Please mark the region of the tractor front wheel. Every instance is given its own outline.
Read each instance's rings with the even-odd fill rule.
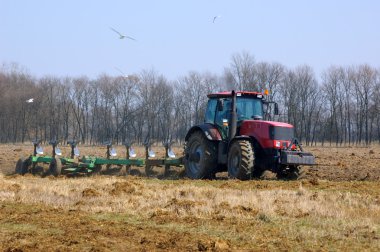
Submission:
[[[303,179],[305,176],[307,172],[307,168],[306,167],[298,166],[289,166],[291,167],[286,167],[286,169],[284,169],[280,170],[279,176],[281,179],[290,180],[296,180]]]
[[[234,178],[242,180],[246,180],[250,179],[255,160],[253,147],[250,141],[246,140],[237,140],[233,142],[229,150],[228,157],[228,174],[230,178]]]
[[[202,131],[197,131],[190,136],[185,149],[185,171],[188,178],[195,179],[209,179],[214,177],[216,172],[217,164],[217,152],[215,144],[207,139]]]

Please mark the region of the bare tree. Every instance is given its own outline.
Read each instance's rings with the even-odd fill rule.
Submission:
[[[317,82],[312,68],[308,66],[300,66],[290,70],[278,63],[256,62],[251,54],[243,52],[232,55],[231,64],[225,68],[223,75],[219,76],[206,72],[201,73],[193,71],[175,81],[170,81],[153,70],[144,70],[137,75],[111,77],[104,74],[95,79],[47,76],[40,78],[33,77],[22,67],[16,64],[3,64],[0,69],[0,142],[21,142],[38,138],[46,141],[52,138],[63,139],[76,138],[85,143],[97,144],[110,139],[120,142],[135,137],[141,144],[147,135],[158,141],[166,139],[170,136],[179,141],[183,140],[189,128],[193,125],[203,123],[204,111],[207,104],[207,94],[228,89],[238,89],[252,91],[270,90],[269,99],[279,102],[281,109],[281,120],[294,124],[296,136],[308,144],[328,141],[337,145],[349,143],[368,144],[376,140],[380,141],[380,71],[368,65],[362,65],[349,67],[331,66],[322,75],[321,87]],[[27,103],[29,98],[34,98],[33,102]]]
[[[343,85],[342,76],[343,72],[342,69],[332,66],[327,71],[323,73],[322,77],[323,83],[323,89],[326,99],[328,103],[330,115],[329,116],[329,130],[330,144],[332,143],[332,139],[335,135],[335,142],[337,146],[342,136],[341,131],[342,127],[340,127],[339,121],[343,121],[343,114],[342,116],[343,101],[341,97],[343,93],[342,89]]]
[[[311,138],[312,127],[312,119],[316,111],[319,95],[318,85],[313,71],[309,66],[300,66],[294,70],[289,70],[286,75],[283,84],[281,88],[281,92],[287,112],[287,119],[295,128],[295,134],[302,140],[304,137],[308,142]]]
[[[373,89],[376,83],[376,70],[367,65],[362,65],[353,71],[357,73],[351,76],[354,85],[356,97],[356,101],[359,106],[359,110],[357,111],[358,129],[358,137],[357,142],[361,143],[363,136],[363,129],[364,131],[364,139],[366,144],[369,144],[369,111],[371,96],[373,93]]]
[[[282,65],[278,63],[272,63],[272,64],[264,62],[259,62],[255,67],[255,75],[257,80],[258,86],[258,90],[256,91],[262,91],[266,89],[270,91],[269,95],[270,99],[271,100],[278,98],[276,96],[279,91],[279,87],[282,83],[284,78],[285,71],[285,67]]]
[[[239,54],[237,53],[232,55],[230,67],[229,68],[225,68],[224,73],[225,78],[229,89],[249,90],[254,91],[258,91],[258,86],[255,77],[255,73],[254,69],[255,63],[254,56],[245,51]]]

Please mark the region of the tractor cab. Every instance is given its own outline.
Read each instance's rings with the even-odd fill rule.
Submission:
[[[223,92],[221,93],[209,94],[208,96],[209,98],[206,110],[204,123],[205,122],[216,126],[220,132],[223,139],[228,139],[228,131],[229,123],[231,120],[231,104],[233,98],[231,92]],[[256,92],[236,92],[236,113],[237,127],[239,127],[244,120],[262,120],[264,117],[264,105],[266,105],[263,94]]]

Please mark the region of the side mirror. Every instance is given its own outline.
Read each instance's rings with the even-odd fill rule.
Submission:
[[[217,107],[218,111],[223,111],[224,109],[224,100],[222,99],[218,99],[217,102]]]
[[[279,115],[279,110],[278,103],[274,103],[274,115]]]

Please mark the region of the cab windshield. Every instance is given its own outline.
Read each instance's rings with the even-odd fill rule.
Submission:
[[[236,101],[237,115],[237,120],[258,119],[262,119],[263,117],[263,110],[262,103],[261,99],[258,99],[250,97],[237,97]]]
[[[237,120],[259,119],[263,119],[263,108],[261,99],[259,99],[252,97],[244,97],[238,96],[236,100],[237,116]],[[222,98],[223,102],[223,110],[219,111],[217,107],[217,98],[209,99],[206,112],[205,119],[205,123],[215,123],[222,126],[223,120],[229,120],[230,118],[231,98]]]

